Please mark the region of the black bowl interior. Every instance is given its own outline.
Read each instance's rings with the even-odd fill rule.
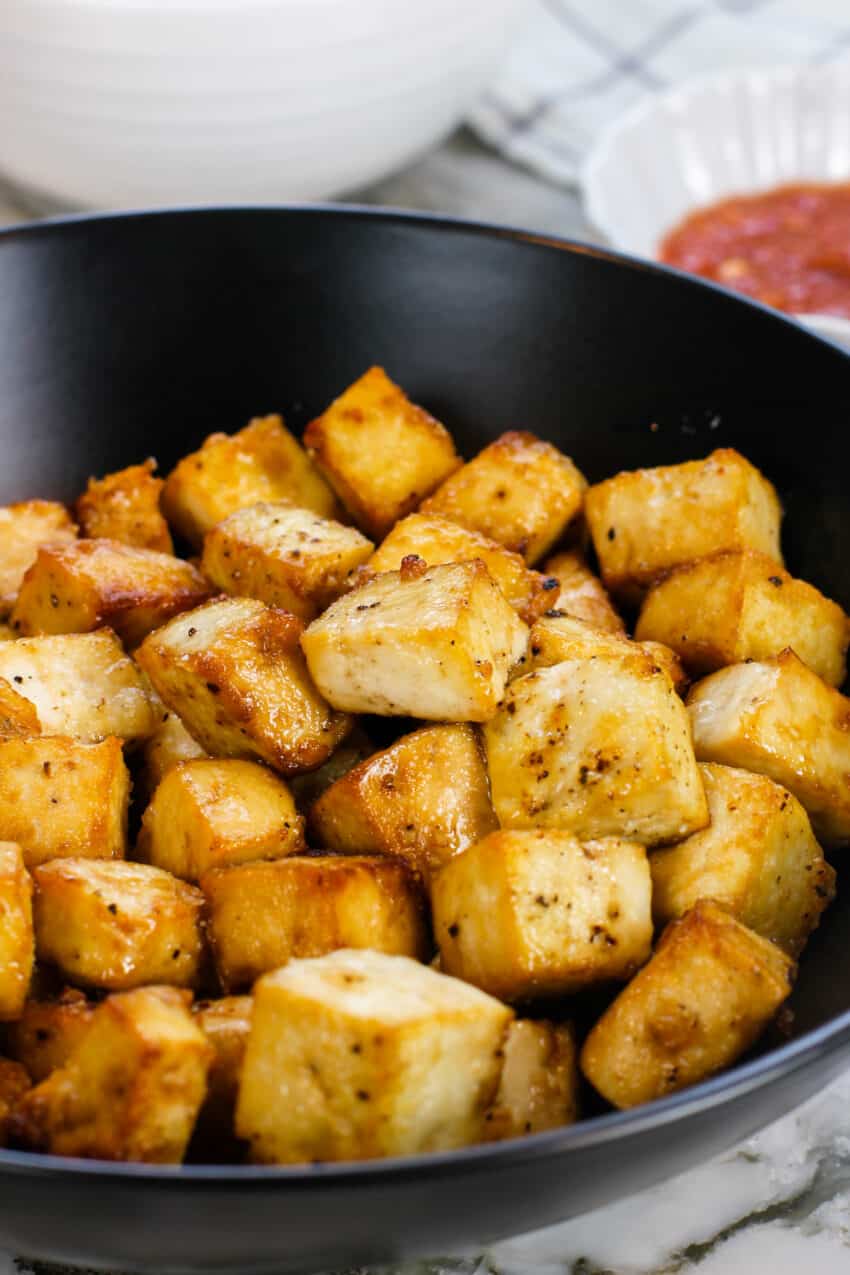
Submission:
[[[214,429],[238,429],[251,415],[279,410],[297,431],[371,363],[381,363],[412,397],[445,422],[467,456],[506,428],[528,428],[561,446],[593,481],[622,468],[680,461],[728,444],[744,452],[776,482],[786,507],[784,542],[789,567],[850,607],[850,506],[846,494],[850,441],[850,359],[777,315],[675,274],[583,246],[423,217],[349,210],[195,210],[64,221],[0,235],[0,503],[36,496],[72,499],[88,477],[154,454],[164,469]],[[184,1210],[176,1204],[174,1174],[59,1166],[0,1152],[0,1242],[32,1253],[154,1269],[301,1269],[473,1242],[555,1220],[639,1187],[739,1139],[811,1091],[850,1049],[850,976],[842,959],[850,906],[839,879],[839,897],[805,955],[793,1001],[796,1035],[819,1032],[700,1090],[627,1117],[605,1117],[559,1134],[407,1165],[318,1172],[181,1171]],[[228,1230],[225,1197],[245,1220]],[[51,1221],[45,1221],[42,1191],[49,1188]]]

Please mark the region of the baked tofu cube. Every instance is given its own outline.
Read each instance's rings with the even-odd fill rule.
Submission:
[[[55,502],[34,500],[0,507],[0,617],[8,614],[16,598],[25,574],[34,561],[40,546],[47,543],[66,544],[74,541],[77,536],[77,529],[65,507]]]
[[[250,599],[220,599],[176,619],[152,635],[140,646],[136,657],[165,704],[176,713],[204,750],[213,756],[259,758],[286,775],[312,770],[325,762],[350,729],[352,719],[331,709],[314,686],[299,644],[304,625],[297,617]]]
[[[485,1118],[486,1140],[501,1140],[541,1132],[573,1123],[578,1117],[579,1106],[577,1049],[573,1029],[568,1025],[560,1025],[544,1020],[517,1019],[510,1024],[504,1048],[504,1057],[499,1086],[495,1099]]]
[[[251,996],[231,996],[209,1001],[197,1002],[194,1007],[195,1021],[214,1051],[207,1079],[207,1095],[199,1117],[199,1133],[206,1142],[228,1142],[234,1138],[233,1132],[235,1109],[245,1050],[250,1029],[253,1002]]]
[[[28,1146],[57,1155],[166,1164],[181,1162],[206,1091],[206,1078],[214,1051],[189,1011],[186,997],[171,987],[148,987],[108,997],[98,1008],[88,1031],[66,1063],[25,1095],[13,1119],[16,1136]]]
[[[440,565],[426,570],[418,558],[413,566],[382,574],[337,601],[303,633],[302,644],[310,672],[320,691],[336,709],[393,716],[406,715],[437,721],[484,721],[492,717],[503,694],[509,670],[525,651],[528,631],[481,562]]]
[[[711,819],[711,826],[674,846],[658,850],[650,858],[653,886],[653,910],[656,923],[662,926],[685,913],[703,897],[718,902],[756,933],[773,941],[796,958],[834,895],[835,872],[824,858],[804,808],[791,793],[767,777],[722,765],[704,764],[700,766]]]
[[[0,737],[38,735],[41,730],[39,719],[34,705],[17,691],[5,678],[0,677]]]
[[[0,1058],[0,1147],[6,1146],[9,1126],[14,1115],[24,1096],[31,1086],[30,1078],[25,1069],[21,1064],[5,1058]]]
[[[0,842],[0,1021],[13,1020],[21,1014],[27,997],[33,970],[35,953],[32,908],[32,880],[25,866],[22,851],[16,843]]]
[[[60,736],[33,738],[0,739],[0,838],[19,843],[28,869],[52,859],[66,857],[121,858],[126,852],[130,780],[119,739],[111,738],[91,744]]]
[[[550,549],[582,507],[587,482],[572,461],[551,444],[527,432],[511,431],[501,436],[449,478],[422,507],[421,513],[441,516],[482,534],[523,556],[527,564],[533,565]]]
[[[258,982],[237,1107],[236,1131],[250,1142],[254,1161],[278,1164],[365,1159],[457,1148],[482,1138],[485,1114],[499,1081],[502,1047],[512,1011],[478,990],[408,959],[372,952],[340,951],[320,959],[295,962]]]
[[[658,642],[650,641],[638,643],[632,641],[625,635],[593,627],[584,621],[564,613],[559,608],[548,613],[533,625],[525,659],[517,666],[516,673],[549,667],[571,657],[588,659],[608,656],[615,657],[643,652],[668,675],[677,692],[682,695],[688,684],[688,679],[676,654],[668,647]]]
[[[177,614],[197,606],[215,592],[193,564],[171,556],[128,546],[112,540],[82,540],[66,546],[43,546],[25,577],[12,614],[12,625],[20,635],[88,632],[108,624],[129,647],[134,647],[149,633]]]
[[[542,568],[545,574],[556,579],[560,587],[556,605],[559,609],[600,629],[625,635],[626,630],[622,619],[616,610],[602,582],[588,567],[584,555],[577,549],[555,555],[548,559]]]
[[[31,706],[38,726],[30,734],[64,735],[93,743],[111,735],[132,743],[147,738],[156,726],[156,713],[152,698],[136,666],[109,629],[93,633],[50,635],[20,639],[0,646],[0,674]]]
[[[841,608],[806,582],[794,578],[764,554],[748,551],[721,553],[678,567],[651,590],[644,601],[635,636],[661,641],[674,650],[694,674],[704,674],[730,664],[768,658],[789,647],[830,685],[840,686],[846,674],[845,656],[850,637],[850,621]]]
[[[135,857],[185,880],[196,881],[210,868],[256,860],[280,858],[304,849],[303,817],[297,813],[292,795],[283,780],[258,763],[234,759],[199,759],[172,766],[156,791],[144,814]]]
[[[319,956],[339,948],[368,948],[425,960],[430,954],[431,948],[421,893],[402,863],[376,857],[315,854],[214,870],[202,877],[201,886],[206,897],[209,933],[220,981],[226,991],[249,988],[260,975],[282,966],[292,959]]]
[[[588,1035],[579,1058],[585,1078],[615,1107],[626,1108],[647,1102],[694,1084],[734,1063],[756,1040],[791,990],[794,964],[777,946],[752,932],[717,905],[704,901],[666,929],[653,957],[609,1007]]]
[[[305,446],[359,526],[372,538],[382,539],[398,520],[410,513],[461,464],[450,434],[438,421],[410,401],[401,388],[392,382],[381,367],[373,367],[334,401],[326,411],[309,425],[304,436]]]
[[[354,528],[282,502],[262,503],[237,511],[206,535],[201,568],[216,586],[230,595],[253,597],[310,621],[345,589],[349,574],[369,557],[374,546]]]
[[[538,829],[495,832],[451,861],[434,878],[431,892],[435,932],[444,973],[459,977],[506,1001],[522,1001],[570,994],[597,983],[629,978],[650,956],[652,933],[650,871],[643,845],[612,839],[582,843],[566,832]]]
[[[774,486],[748,461],[733,449],[719,449],[703,460],[662,467],[623,472],[588,489],[585,511],[605,586],[628,602],[639,601],[648,587],[673,567],[721,550],[755,549],[782,564],[779,536],[782,511]]]
[[[207,754],[189,733],[176,713],[165,709],[163,705],[159,711],[159,719],[153,734],[145,741],[142,751],[142,766],[135,779],[135,788],[149,801],[161,781],[172,767],[182,762],[205,758]]]
[[[167,478],[161,500],[163,510],[173,527],[197,548],[201,547],[205,534],[235,511],[260,502],[285,500],[329,518],[337,516],[339,507],[332,492],[295,437],[285,427],[279,414],[252,419],[246,427],[233,435],[214,433],[207,438],[199,450],[183,458]]]
[[[132,546],[172,555],[174,549],[167,522],[160,510],[160,494],[165,482],[155,475],[156,461],[148,458],[144,463],[131,466],[100,479],[90,478],[86,492],[77,500],[75,512],[84,536],[99,539],[106,538]]]
[[[817,839],[830,847],[850,843],[850,700],[828,686],[790,650],[762,662],[733,665],[714,673],[692,688],[688,701],[697,758],[764,774],[790,790],[808,811]]]
[[[8,1054],[23,1065],[34,1083],[38,1083],[67,1062],[90,1025],[96,1008],[79,989],[66,988],[56,1000],[27,1002],[19,1018],[8,1026],[6,1036]]]
[[[34,870],[35,883],[34,918],[38,959],[52,962],[70,982],[111,991],[123,991],[154,983],[186,987],[198,984],[204,952],[202,925],[203,896],[196,888],[155,867],[142,864],[73,858],[44,863]]]
[[[427,879],[432,872],[498,827],[490,798],[488,778],[482,749],[475,727],[465,724],[427,726],[397,740],[393,745],[362,762],[331,786],[310,810],[308,827],[314,844],[342,853],[378,853],[402,858],[415,873]]]
[[[628,654],[569,659],[518,678],[509,687],[499,712],[484,730],[494,808],[503,828],[561,828],[584,840],[615,835],[650,846],[680,839],[708,825],[708,811],[693,748],[687,712],[667,674],[643,650]]]

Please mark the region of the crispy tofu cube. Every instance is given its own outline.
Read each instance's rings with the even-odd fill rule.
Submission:
[[[482,748],[475,728],[465,723],[425,727],[399,739],[387,749],[372,755],[333,784],[311,808],[308,825],[313,843],[341,853],[378,853],[402,858],[414,872],[426,878],[435,870],[498,827],[489,792],[489,784]]]
[[[682,694],[689,683],[678,656],[668,647],[655,641],[633,642],[625,635],[593,627],[586,622],[563,612],[559,608],[548,613],[533,625],[525,659],[515,668],[515,674],[552,666],[570,658],[592,658],[635,654],[642,651],[668,675],[678,694]]]
[[[421,891],[402,863],[377,857],[313,854],[213,870],[203,877],[200,885],[206,897],[209,934],[221,984],[227,992],[250,987],[259,976],[294,959],[319,956],[339,948],[368,948],[425,960],[431,950]]]
[[[373,952],[340,951],[316,960],[297,961],[258,982],[237,1107],[236,1131],[250,1142],[254,1161],[273,1163],[354,1160],[452,1149],[481,1139],[485,1115],[499,1080],[503,1040],[512,1015],[506,1007],[476,989],[409,960]]]
[[[155,475],[156,461],[148,458],[144,463],[131,466],[100,479],[90,478],[86,492],[78,498],[75,511],[83,535],[90,538],[114,540],[131,546],[173,555],[174,549],[167,522],[160,510],[160,494],[165,482]]]
[[[4,1058],[0,1058],[0,1148],[6,1145],[8,1129],[14,1114],[27,1091],[31,1088],[30,1078],[25,1069],[20,1063]]]
[[[35,560],[39,548],[46,543],[67,544],[77,539],[77,528],[65,507],[55,502],[31,500],[0,508],[0,618],[11,610],[25,574]]]
[[[339,506],[331,490],[298,441],[285,427],[279,414],[252,419],[246,427],[233,435],[214,433],[207,438],[199,450],[183,458],[167,478],[161,500],[163,510],[173,527],[198,549],[201,545],[205,534],[235,511],[260,502],[285,500],[329,518],[337,517]]]
[[[374,745],[363,730],[356,724],[343,743],[321,767],[311,772],[293,777],[288,781],[299,811],[307,813],[315,802],[336,782],[375,751]]]
[[[326,411],[309,425],[304,436],[305,446],[359,526],[371,537],[381,539],[398,520],[406,516],[461,464],[450,434],[438,421],[410,401],[400,387],[392,382],[381,367],[373,367],[334,401]]]
[[[248,861],[280,858],[305,849],[303,817],[296,812],[294,800],[285,782],[258,763],[234,759],[200,759],[179,764],[171,768],[157,789],[144,814],[135,857],[189,881],[196,881],[209,869]]]
[[[198,889],[157,868],[143,864],[72,858],[43,863],[33,871],[35,880],[34,921],[38,959],[52,962],[70,982],[111,991],[123,991],[154,983],[186,987],[198,985],[204,952],[202,925],[203,897]]]
[[[792,651],[787,650],[765,661],[728,666],[693,686],[687,702],[698,760],[739,767],[767,776],[790,790],[807,810],[818,840],[830,847],[850,844],[850,700],[820,680]]]
[[[525,650],[528,632],[481,561],[436,566],[419,573],[416,567],[385,573],[339,599],[303,633],[302,645],[312,677],[329,702],[341,710],[394,716],[407,715],[437,721],[484,721],[492,717],[503,694],[509,670]]]
[[[176,615],[199,605],[215,592],[194,565],[169,555],[131,547],[112,540],[81,540],[72,544],[43,546],[24,578],[12,616],[12,625],[20,635],[85,633],[108,624],[129,647],[135,647],[146,635]]]
[[[590,488],[585,501],[586,515],[605,585],[624,601],[639,601],[648,587],[673,567],[721,550],[755,549],[782,564],[779,536],[782,511],[776,491],[760,471],[733,449],[719,449],[703,460],[655,468],[623,472]]]
[[[180,1163],[206,1093],[206,1079],[214,1051],[189,1011],[186,997],[171,987],[148,987],[108,997],[97,1009],[90,1027],[66,1063],[25,1095],[13,1119],[16,1136],[30,1147],[57,1155],[155,1163]]]
[[[652,589],[644,601],[635,636],[661,641],[674,650],[693,673],[706,674],[726,665],[768,658],[789,647],[830,685],[840,686],[846,676],[845,656],[850,637],[850,621],[842,609],[809,584],[794,578],[767,556],[753,551],[723,552],[678,567]]]
[[[38,735],[41,731],[38,715],[33,704],[16,690],[6,678],[0,677],[0,737],[19,736],[25,737]]]
[[[495,1099],[485,1118],[487,1140],[501,1140],[541,1132],[573,1123],[578,1119],[579,1110],[577,1049],[573,1030],[568,1024],[560,1025],[544,1020],[518,1019],[510,1024],[504,1048],[504,1057],[499,1086]]]
[[[421,513],[441,516],[482,534],[523,556],[527,564],[533,565],[547,552],[582,508],[586,481],[571,460],[552,445],[526,432],[512,431],[502,435],[449,478],[422,506]]]
[[[650,860],[653,884],[653,910],[656,922],[662,926],[685,913],[703,897],[718,902],[756,933],[773,941],[796,958],[834,895],[835,872],[824,858],[804,808],[790,792],[765,776],[721,765],[705,764],[700,766],[712,824],[675,846],[655,851]]]
[[[66,988],[57,999],[48,1001],[27,1001],[18,1020],[7,1027],[7,1050],[11,1057],[23,1065],[34,1083],[38,1083],[67,1062],[90,1025],[96,1008],[79,989]]]
[[[650,956],[652,933],[650,873],[644,846],[614,838],[582,843],[569,834],[555,830],[496,831],[448,863],[434,878],[431,891],[435,933],[441,956],[441,969],[506,1001],[520,1001],[570,994],[597,983],[629,978]]]
[[[176,619],[152,635],[140,646],[136,657],[166,705],[176,713],[205,751],[212,755],[260,759],[286,775],[312,770],[325,762],[351,728],[351,718],[332,710],[313,685],[299,642],[304,626],[298,618],[250,599],[220,599]]]
[[[140,791],[149,803],[159,784],[172,767],[182,762],[205,758],[209,756],[188,731],[177,714],[161,706],[157,725],[153,733],[145,742],[142,749],[142,767],[135,779],[135,791]],[[157,695],[156,700],[161,704]]]
[[[66,857],[121,858],[126,852],[130,780],[119,739],[111,738],[91,744],[60,736],[0,739],[0,838],[19,843],[28,869],[52,859]]]
[[[216,586],[228,594],[257,598],[271,606],[281,608],[309,621],[341,594],[352,571],[366,561],[375,546],[355,529],[284,502],[256,504],[233,514],[206,535],[201,568]]]
[[[381,573],[400,569],[404,559],[410,555],[418,555],[430,566],[456,562],[482,561],[508,601],[526,623],[530,624],[555,604],[558,593],[558,581],[527,568],[522,557],[478,532],[465,528],[442,517],[415,513],[399,522],[368,561],[364,570],[370,573]]]
[[[194,1011],[195,1021],[214,1051],[207,1079],[207,1095],[199,1116],[199,1132],[205,1143],[218,1142],[227,1143],[235,1137],[233,1132],[235,1109],[245,1050],[250,1029],[253,1000],[250,996],[230,996],[208,1001],[195,1002]]]
[[[588,1035],[579,1058],[585,1078],[615,1107],[626,1108],[659,1098],[695,1083],[730,1065],[754,1043],[791,990],[794,963],[775,945],[752,932],[717,905],[704,901],[666,929],[653,957],[609,1007]]]
[[[547,560],[543,567],[544,572],[558,581],[560,588],[556,605],[559,609],[600,629],[625,635],[626,629],[623,621],[613,604],[602,582],[588,567],[583,553],[578,549],[557,554]]]
[[[0,1021],[8,1021],[19,1017],[26,1001],[33,971],[35,954],[32,907],[32,880],[26,868],[21,848],[13,842],[0,842]]]
[[[94,742],[112,736],[133,742],[148,738],[156,726],[156,712],[150,693],[132,659],[126,655],[114,633],[107,629],[93,633],[50,635],[22,639],[0,646],[0,676],[13,686],[15,691],[29,702],[35,715],[36,727],[30,734],[64,735],[88,742]]]
[[[558,827],[584,840],[615,835],[650,846],[680,839],[708,825],[708,811],[693,748],[687,711],[669,678],[649,654],[639,651],[626,654],[567,659],[519,678],[509,686],[500,710],[484,730],[494,808],[503,828]]]

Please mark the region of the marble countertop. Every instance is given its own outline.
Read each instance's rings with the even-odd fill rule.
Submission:
[[[763,1275],[797,1275],[804,1264],[819,1275],[850,1275],[850,1072],[822,1094],[732,1152],[666,1184],[579,1219],[498,1245],[486,1253],[443,1255],[395,1269],[391,1275]],[[432,210],[570,237],[596,239],[574,192],[557,188],[503,162],[463,130],[409,169],[355,196],[358,201]],[[26,220],[34,213],[10,192],[0,191],[0,226]],[[56,1275],[59,1268],[28,1264],[0,1254],[0,1275]],[[360,1270],[349,1275],[380,1275]]]

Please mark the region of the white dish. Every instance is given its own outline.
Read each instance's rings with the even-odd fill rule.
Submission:
[[[261,202],[326,198],[372,181],[408,161],[451,130],[477,97],[510,39],[526,0],[218,0],[0,0],[0,173],[19,186],[62,205],[113,208],[187,202]]]

